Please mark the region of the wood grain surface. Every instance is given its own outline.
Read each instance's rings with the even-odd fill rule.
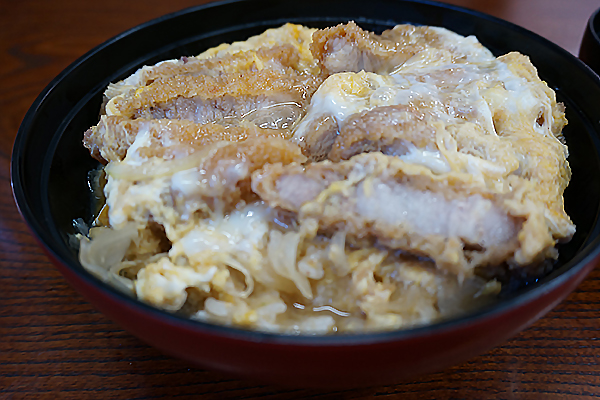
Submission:
[[[361,399],[375,397],[413,399],[442,399],[453,398],[476,399],[496,398],[542,399],[592,398],[600,395],[600,272],[594,271],[575,293],[545,317],[510,341],[486,354],[437,374],[428,375],[400,385],[334,392],[283,389],[241,380],[219,373],[201,370],[161,354],[130,335],[95,310],[71,288],[49,262],[28,232],[15,207],[10,186],[9,163],[12,144],[23,116],[37,95],[61,70],[90,49],[122,31],[158,16],[200,3],[196,1],[124,0],[84,1],[0,0],[0,348],[0,399],[102,399],[106,398],[139,399],[175,398],[246,399],[256,398],[275,399]],[[518,24],[545,36],[576,55],[587,18],[600,4],[600,0],[504,0],[454,0],[449,2],[486,12]]]

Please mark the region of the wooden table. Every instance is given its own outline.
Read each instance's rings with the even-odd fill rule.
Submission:
[[[40,91],[65,67],[88,50],[122,31],[163,14],[197,4],[198,0],[131,0],[75,1],[5,0],[0,2],[0,223],[0,398],[14,399],[27,398],[94,399],[105,398],[147,399],[203,396],[216,399],[261,398],[278,399],[400,397],[404,399],[423,398],[506,398],[541,399],[588,398],[600,395],[600,320],[600,272],[596,271],[565,301],[545,317],[504,345],[486,354],[440,373],[422,377],[401,385],[332,392],[281,389],[241,380],[219,373],[201,370],[163,355],[128,334],[95,310],[72,289],[52,266],[32,238],[17,212],[10,189],[9,162],[13,140],[24,114]],[[452,0],[448,2],[483,11],[519,24],[544,36],[576,55],[587,18],[600,3],[596,0],[485,0]]]

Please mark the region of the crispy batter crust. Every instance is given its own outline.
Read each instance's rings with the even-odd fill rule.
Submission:
[[[162,157],[169,158],[169,148],[178,147],[176,148],[188,147],[195,148],[221,141],[237,142],[252,138],[259,138],[278,137],[286,140],[292,135],[288,130],[268,129],[262,129],[254,125],[249,124],[243,127],[227,126],[216,124],[199,124],[185,120],[149,120],[139,119],[133,120],[120,116],[102,116],[98,125],[89,129],[84,136],[84,146],[89,149],[93,157],[104,163],[114,161],[122,161],[127,151],[140,132],[147,130],[152,144],[144,153],[147,157]]]
[[[430,120],[426,120],[424,114],[413,110],[409,106],[400,105],[380,107],[355,114],[346,121],[334,143],[332,149],[327,158],[333,161],[347,160],[356,154],[377,151],[387,154],[402,153],[400,140],[408,142],[419,148],[435,147],[436,131]]]
[[[201,166],[201,168],[220,177],[224,190],[222,198],[216,200],[223,202],[227,209],[234,207],[242,200],[247,203],[257,198],[251,187],[251,174],[269,164],[286,165],[293,163],[301,163],[306,160],[298,146],[286,140],[275,137],[256,137],[241,142],[232,144],[218,149],[214,155]],[[238,177],[234,185],[227,185],[225,176],[220,176],[220,165],[238,165],[245,171],[243,176]]]
[[[327,75],[339,72],[357,72],[363,70],[369,72],[385,73],[393,70],[404,63],[409,59],[428,48],[442,49],[448,51],[450,59],[459,59],[465,56],[463,52],[455,47],[443,36],[436,30],[430,27],[418,27],[411,25],[399,25],[379,35],[363,30],[352,21],[346,24],[341,24],[334,27],[320,30],[314,33],[310,51],[319,62],[323,73]]]
[[[318,87],[321,80],[312,76],[295,73],[284,73],[270,69],[265,69],[258,71],[248,71],[244,73],[227,73],[217,76],[211,76],[201,75],[197,76],[185,75],[179,75],[155,81],[151,84],[139,89],[132,95],[124,95],[115,97],[106,105],[108,115],[120,115],[128,117],[147,115],[151,108],[178,98],[209,100],[229,96],[235,98],[265,96],[276,96],[281,101],[294,101],[300,103],[306,102]]]

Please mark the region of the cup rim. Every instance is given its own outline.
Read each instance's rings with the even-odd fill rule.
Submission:
[[[600,8],[597,8],[590,17],[588,21],[588,29],[595,41],[599,44],[600,44],[600,29],[596,29],[596,24],[600,28]]]

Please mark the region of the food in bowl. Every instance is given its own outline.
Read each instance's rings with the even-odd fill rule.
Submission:
[[[571,177],[562,130],[566,123],[564,109],[526,56],[515,52],[496,58],[472,36],[466,38],[442,28],[401,24],[377,36],[351,22],[322,30],[287,24],[241,42],[220,45],[195,57],[184,57],[141,68],[129,78],[108,86],[99,123],[84,134],[84,144],[104,166],[95,179],[107,199],[92,228],[80,237],[80,261],[89,272],[150,304],[194,319],[258,330],[303,334],[391,330],[432,323],[487,304],[499,294],[506,276],[545,272],[546,261],[557,258],[556,242],[570,240],[576,229],[563,208],[563,193]]]

